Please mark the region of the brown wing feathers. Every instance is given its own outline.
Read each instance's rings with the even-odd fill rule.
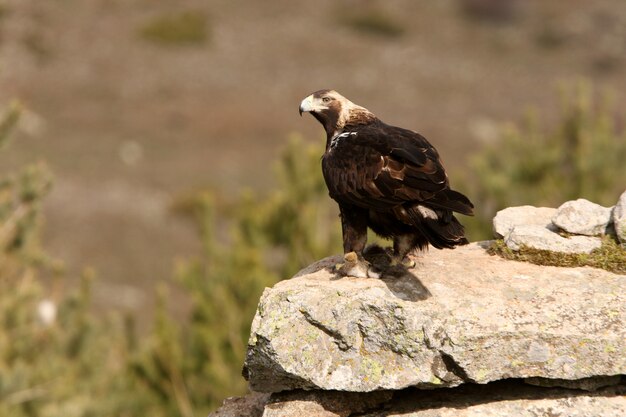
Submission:
[[[447,176],[432,146],[420,146],[425,139],[419,136],[419,141],[408,135],[418,135],[413,132],[403,130],[404,136],[393,138],[395,142],[406,142],[410,145],[405,148],[398,146],[390,147],[380,146],[381,140],[374,138],[376,134],[381,135],[385,132],[378,127],[370,132],[366,127],[360,127],[355,135],[347,136],[338,141],[335,147],[324,160],[330,195],[337,200],[347,200],[351,203],[364,207],[389,208],[396,205],[414,201],[435,208],[452,210],[461,213],[471,215],[473,207],[467,198],[458,192],[449,189]],[[348,159],[333,157],[334,151],[340,155],[351,154]]]

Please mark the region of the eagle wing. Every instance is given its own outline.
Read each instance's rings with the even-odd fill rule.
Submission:
[[[381,122],[375,125],[362,126],[342,133],[333,139],[322,161],[323,172],[331,197],[339,202],[377,210],[388,210],[408,202],[417,203],[436,209],[445,209],[472,215],[472,204],[463,194],[450,190],[447,176],[436,150],[424,137],[413,131],[387,125]]]

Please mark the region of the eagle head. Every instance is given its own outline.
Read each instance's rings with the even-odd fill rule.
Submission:
[[[369,121],[376,118],[373,114],[366,109],[353,103],[349,100],[334,90],[324,89],[315,92],[305,98],[300,104],[299,108],[300,116],[304,112],[310,112],[324,127],[328,136],[331,137],[343,130],[346,124]]]

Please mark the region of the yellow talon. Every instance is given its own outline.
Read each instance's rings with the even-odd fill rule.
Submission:
[[[403,260],[400,260],[396,258],[393,258],[390,263],[390,266],[393,267],[400,266],[400,265],[409,269],[415,267],[416,263],[415,261],[407,257]]]
[[[416,266],[416,262],[414,260],[407,258],[406,260],[401,263],[407,268],[410,269],[415,267]]]
[[[356,253],[353,251],[345,254],[344,253],[344,258],[346,262],[351,263],[355,263],[358,261],[358,257]]]

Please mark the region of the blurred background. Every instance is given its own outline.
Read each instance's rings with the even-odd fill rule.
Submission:
[[[340,239],[335,210],[321,181],[319,162],[325,137],[314,118],[297,116],[300,100],[317,89],[332,87],[389,123],[421,132],[439,149],[454,187],[466,192],[479,209],[476,220],[464,218],[471,240],[490,239],[489,221],[497,209],[516,204],[554,205],[581,196],[612,206],[625,187],[626,3],[620,0],[571,0],[566,2],[531,0],[348,1],[144,0],[0,0],[0,104],[6,110],[0,132],[7,145],[0,154],[3,198],[4,255],[5,290],[11,297],[4,308],[33,305],[0,330],[5,359],[0,368],[0,410],[10,416],[204,415],[228,395],[245,393],[245,383],[239,375],[250,323],[261,290],[314,260],[340,251]],[[55,307],[51,325],[35,313],[44,301]],[[28,337],[21,348],[11,344],[26,328]],[[17,220],[11,214],[24,207],[29,215]],[[51,351],[37,354],[33,347],[45,343]],[[100,403],[92,401],[98,392],[110,393]],[[43,364],[56,363],[54,370],[42,371]],[[50,386],[64,380],[66,389]]]

